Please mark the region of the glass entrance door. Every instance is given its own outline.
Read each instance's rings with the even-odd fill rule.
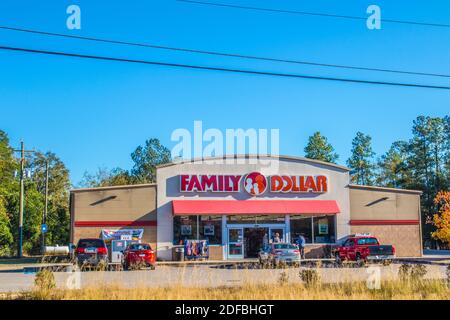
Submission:
[[[244,231],[243,233],[243,228],[229,228],[228,231],[228,258],[231,259],[243,259],[244,255],[243,237]]]

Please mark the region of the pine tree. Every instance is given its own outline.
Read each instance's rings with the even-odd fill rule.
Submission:
[[[358,132],[352,142],[352,153],[351,157],[347,161],[347,165],[351,168],[353,173],[351,178],[353,183],[365,185],[372,185],[375,175],[374,173],[375,167],[372,160],[375,154],[372,149],[371,142],[371,137],[360,132]]]
[[[312,159],[319,160],[332,163],[336,163],[338,156],[334,151],[334,149],[325,136],[321,135],[321,132],[316,132],[311,136],[309,137],[307,145],[304,150],[306,158]]]
[[[376,181],[377,185],[387,187],[398,188],[402,188],[411,183],[411,174],[408,163],[409,150],[409,146],[408,142],[402,141],[397,141],[392,144],[390,148],[378,161],[378,169]]]

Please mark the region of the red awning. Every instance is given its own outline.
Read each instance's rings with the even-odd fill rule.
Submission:
[[[321,214],[336,214],[340,212],[339,206],[335,200],[173,200],[173,215],[240,215],[265,214],[269,215],[306,214],[316,215]]]

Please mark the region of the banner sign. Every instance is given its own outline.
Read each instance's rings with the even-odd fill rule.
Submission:
[[[127,239],[134,240],[141,240],[143,236],[144,230],[145,229],[127,229],[115,230],[103,229],[101,233],[102,235],[102,239],[109,242],[109,241],[114,240],[123,240],[122,237],[129,238]]]

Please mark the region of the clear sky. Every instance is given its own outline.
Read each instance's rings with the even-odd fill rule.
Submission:
[[[385,152],[393,141],[410,138],[412,122],[418,115],[445,116],[450,111],[450,91],[445,91],[244,75],[207,71],[181,69],[0,51],[0,128],[8,133],[14,146],[23,138],[27,147],[56,153],[70,169],[73,183],[78,183],[86,169],[92,173],[99,167],[121,167],[129,170],[131,164],[130,153],[148,138],[157,137],[170,149],[175,144],[169,140],[172,131],[178,128],[193,129],[193,120],[202,120],[205,128],[280,128],[280,153],[301,156],[308,137],[317,130],[326,135],[340,156],[339,163],[344,164],[350,153],[352,139],[358,130],[373,136],[373,146],[378,156]],[[450,74],[450,28],[429,27],[383,23],[382,30],[367,30],[364,21],[358,21],[261,12],[194,5],[170,0],[103,1],[82,0],[61,1],[1,0],[0,5],[0,25],[95,37],[181,47],[321,62]],[[450,79],[386,74],[252,61],[94,43],[78,40],[53,38],[0,30],[0,45],[182,63],[352,78],[437,84],[450,86]],[[361,16],[366,16],[367,5],[378,4],[385,18],[450,24],[450,2],[445,0],[415,1],[347,0],[343,1],[255,0],[219,0],[224,3]],[[82,30],[66,29],[66,8],[71,4],[80,5],[82,13]]]

